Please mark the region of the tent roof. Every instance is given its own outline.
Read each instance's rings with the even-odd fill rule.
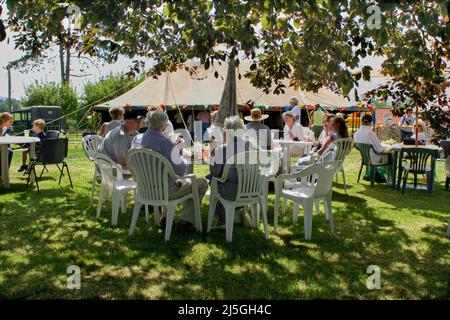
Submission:
[[[153,105],[185,105],[194,106],[219,105],[225,82],[227,63],[217,64],[207,70],[200,68],[192,76],[184,67],[175,72],[162,74],[158,79],[148,78],[136,87],[116,98],[98,105],[97,107],[124,106],[128,105],[135,107]],[[327,89],[320,89],[317,93],[301,91],[289,86],[288,81],[283,82],[286,86],[284,93],[278,95],[271,93],[267,94],[261,89],[254,87],[248,78],[242,76],[250,69],[250,63],[241,62],[237,71],[242,75],[241,79],[236,79],[237,85],[237,104],[244,105],[253,101],[255,105],[270,106],[281,106],[288,105],[290,97],[296,96],[301,104],[318,104],[329,107],[354,106],[357,102],[343,97]],[[193,66],[195,63],[186,63],[185,66]],[[219,76],[215,77],[215,71]]]

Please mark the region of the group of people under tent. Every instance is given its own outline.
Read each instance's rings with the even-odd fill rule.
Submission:
[[[42,119],[37,119],[32,122],[32,126],[31,130],[25,130],[29,132],[29,136],[39,138],[35,145],[35,155],[30,155],[30,150],[29,145],[25,144],[21,146],[22,148],[22,165],[19,167],[18,172],[28,171],[29,166],[28,159],[33,158],[39,153],[41,142],[42,140],[47,139],[47,135],[45,131],[45,121]],[[13,127],[14,119],[13,115],[7,112],[2,112],[4,113],[0,113],[0,137],[10,136],[14,135],[13,131]],[[8,169],[11,163],[14,152],[14,150],[8,147]],[[1,167],[0,169],[0,176],[1,174]]]

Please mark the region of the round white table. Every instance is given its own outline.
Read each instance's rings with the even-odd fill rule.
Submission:
[[[291,164],[290,157],[290,148],[293,146],[297,146],[305,148],[305,154],[309,154],[313,145],[313,142],[309,141],[305,141],[283,140],[278,140],[276,139],[272,142],[280,144],[282,149],[283,155],[283,173],[290,173],[290,168]]]
[[[8,146],[11,144],[30,144],[30,156],[35,154],[35,144],[41,140],[38,138],[32,137],[10,136],[4,136],[0,138],[0,158],[1,176],[1,180],[5,189],[10,187],[8,159]],[[33,181],[33,179],[30,180]]]

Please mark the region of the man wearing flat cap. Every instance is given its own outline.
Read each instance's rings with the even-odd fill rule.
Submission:
[[[132,110],[129,110],[124,113],[123,120],[120,126],[115,128],[108,132],[104,139],[100,148],[100,152],[106,155],[116,162],[120,164],[125,167],[127,166],[126,159],[127,153],[131,147],[132,142],[133,138],[137,135],[142,121],[146,118],[142,116],[136,111]]]
[[[262,114],[261,110],[257,108],[253,108],[250,115],[243,118],[249,122],[246,126],[246,132],[245,136],[250,143],[257,148],[260,148],[266,150],[272,150],[272,140],[270,128],[266,125],[261,122],[269,117],[267,114]]]

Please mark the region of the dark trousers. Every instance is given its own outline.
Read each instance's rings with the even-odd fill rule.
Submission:
[[[11,163],[13,154],[13,150],[8,148],[8,168],[9,168]],[[1,174],[1,165],[0,167],[0,176]]]
[[[402,130],[401,131],[401,138],[402,142],[407,138],[412,137],[413,133],[414,132],[410,132]]]

